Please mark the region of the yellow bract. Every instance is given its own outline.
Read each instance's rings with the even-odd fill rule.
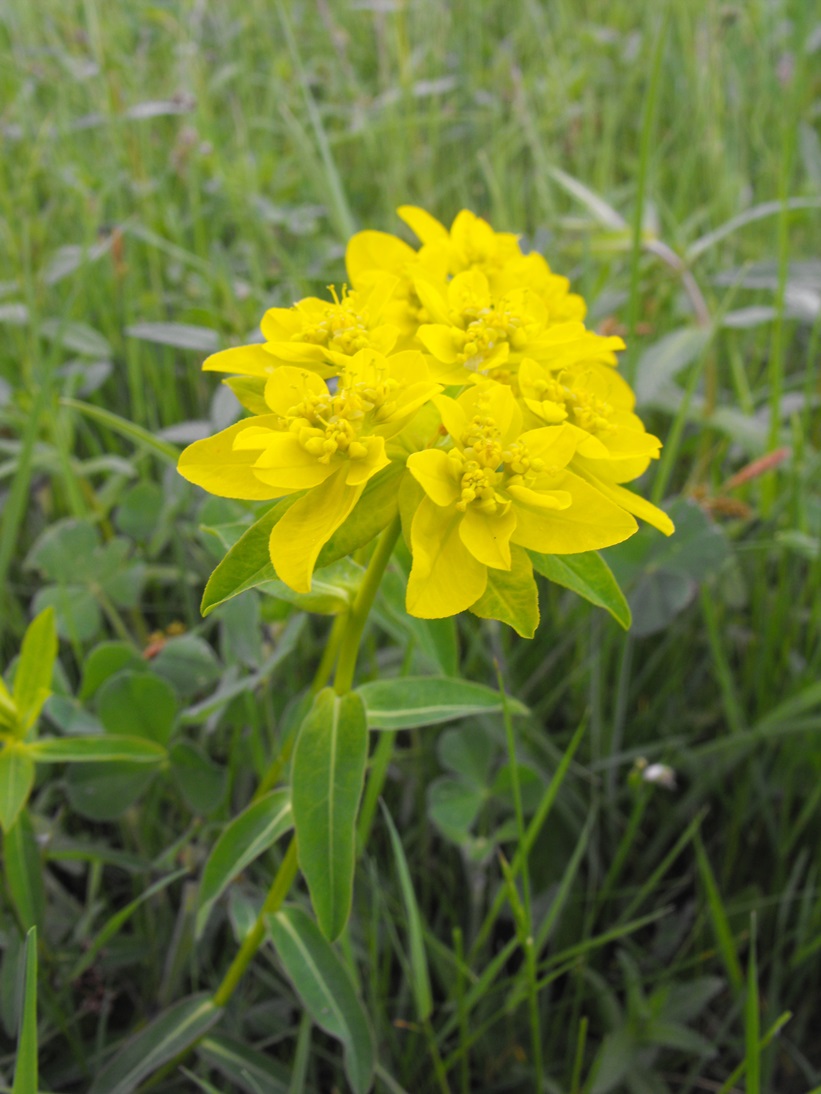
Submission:
[[[225,381],[252,416],[185,449],[178,468],[185,477],[218,496],[265,501],[297,494],[272,528],[268,550],[278,577],[298,592],[308,592],[319,551],[344,523],[367,510],[369,531],[388,522],[398,499],[412,562],[406,602],[410,614],[436,619],[473,607],[484,616],[489,575],[505,573],[509,588],[533,580],[527,551],[562,555],[596,550],[624,540],[637,529],[634,514],[671,533],[668,516],[622,486],[641,475],[662,447],[634,412],[634,394],[615,368],[622,339],[599,335],[584,326],[585,304],[538,253],[522,254],[517,235],[501,233],[466,209],[458,214],[449,229],[419,207],[402,206],[398,214],[421,242],[418,250],[396,236],[373,230],[358,233],[348,242],[346,261],[350,286],[266,312],[261,324],[264,342],[225,350],[207,359],[204,369],[233,374]],[[372,497],[388,497],[382,487],[365,493],[365,486],[392,464],[397,484],[393,510],[372,514]]]

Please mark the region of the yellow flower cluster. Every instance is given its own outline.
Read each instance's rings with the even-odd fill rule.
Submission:
[[[516,573],[533,582],[527,551],[569,555],[615,545],[637,531],[636,515],[668,534],[674,529],[667,515],[622,485],[640,476],[662,447],[634,413],[634,394],[615,368],[622,339],[599,335],[584,327],[585,303],[538,253],[522,254],[516,236],[499,232],[467,210],[460,212],[449,230],[423,210],[405,205],[398,213],[421,242],[417,250],[396,236],[376,231],[361,231],[349,241],[346,256],[349,285],[326,300],[308,297],[290,308],[271,308],[260,323],[265,342],[221,351],[205,361],[204,369],[233,374],[225,381],[252,415],[211,438],[193,443],[180,456],[179,471],[189,480],[220,496],[255,500],[300,495],[273,528],[268,549],[279,578],[298,592],[308,592],[320,549],[369,500],[365,486],[398,462],[406,468],[380,522],[387,526],[398,508],[413,561],[407,591],[407,611],[423,618],[440,618],[477,606],[499,573]]]

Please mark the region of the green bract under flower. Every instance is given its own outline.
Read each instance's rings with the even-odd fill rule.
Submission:
[[[615,369],[621,339],[599,335],[584,327],[584,303],[538,254],[522,255],[515,235],[497,232],[471,212],[459,213],[450,231],[421,209],[404,206],[399,213],[423,243],[418,251],[388,233],[368,231],[352,237],[346,255],[353,288],[268,311],[262,321],[263,343],[223,351],[206,360],[205,369],[232,373],[226,381],[252,416],[186,449],[179,460],[181,475],[217,495],[255,501],[297,496],[273,524],[267,549],[278,577],[297,592],[308,592],[320,550],[351,519],[374,534],[391,520],[399,505],[412,563],[407,594],[409,613],[435,619],[469,609],[491,615],[498,581],[534,584],[527,552],[556,555],[593,551],[626,539],[637,529],[634,514],[671,533],[669,517],[624,487],[658,457],[660,445],[634,413],[634,394]],[[365,490],[385,477],[390,489]]]

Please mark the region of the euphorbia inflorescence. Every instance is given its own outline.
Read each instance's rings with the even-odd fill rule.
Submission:
[[[636,515],[668,534],[674,529],[666,514],[626,488],[659,454],[661,445],[634,413],[634,393],[616,369],[621,338],[597,334],[584,326],[585,304],[537,253],[522,254],[515,235],[495,232],[487,222],[463,210],[448,230],[425,211],[405,205],[398,213],[420,240],[418,249],[390,234],[364,230],[350,240],[346,255],[350,288],[330,289],[331,300],[309,297],[288,308],[271,308],[260,323],[265,342],[224,350],[205,361],[204,369],[231,373],[226,381],[252,416],[184,450],[178,468],[185,477],[217,495],[256,501],[297,496],[274,522],[269,541],[270,560],[279,578],[297,592],[308,592],[320,552],[339,529],[365,527],[371,537],[399,513],[411,560],[406,603],[410,614],[437,619],[468,609],[493,616],[502,583],[534,586],[529,552],[556,556],[592,551],[623,541],[637,530]],[[365,489],[383,481],[391,483],[389,490]]]

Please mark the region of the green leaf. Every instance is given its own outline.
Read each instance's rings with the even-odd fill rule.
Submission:
[[[320,614],[338,614],[349,609],[356,595],[365,570],[350,559],[342,559],[313,574],[310,593],[296,593],[281,581],[277,580],[262,583],[259,587],[264,594],[289,602],[304,611]]]
[[[197,937],[201,936],[212,908],[234,878],[244,870],[294,825],[289,790],[279,789],[266,795],[250,805],[224,828],[210,854],[203,871],[198,897],[195,931]]]
[[[76,812],[91,820],[108,821],[117,818],[136,801],[157,775],[157,767],[143,762],[110,760],[104,763],[89,762],[76,764],[69,769],[66,779],[67,790],[70,804]]]
[[[447,837],[457,844],[463,843],[487,795],[486,791],[482,788],[459,778],[444,776],[433,781],[428,787],[427,793],[428,813],[431,819]]]
[[[45,896],[42,876],[41,855],[27,809],[22,809],[13,827],[5,833],[3,843],[3,855],[7,886],[18,917],[25,930],[43,924],[45,912]]]
[[[91,561],[100,543],[99,533],[93,524],[87,521],[79,521],[68,518],[51,524],[36,541],[25,561],[26,568],[37,568],[48,580],[64,585],[68,575],[74,584],[82,584],[93,575]]]
[[[216,330],[198,325],[170,322],[139,322],[126,327],[124,332],[127,336],[157,344],[204,353],[214,353],[219,347],[219,337]]]
[[[635,389],[638,402],[643,406],[656,405],[664,394],[664,390],[681,370],[697,358],[707,346],[714,333],[712,329],[695,327],[676,330],[665,335],[657,342],[644,351],[636,366]]]
[[[389,832],[406,913],[410,946],[411,984],[419,1020],[423,1022],[430,1016],[433,1004],[431,986],[425,949],[422,922],[407,861],[401,840],[385,804],[382,801],[382,810]]]
[[[278,956],[288,977],[300,999],[317,1025],[343,1045],[346,1076],[355,1094],[366,1094],[371,1086],[375,1052],[373,1036],[366,1013],[356,993],[349,973],[316,925],[302,909],[290,906],[267,918],[268,927]]]
[[[496,619],[510,626],[523,638],[532,638],[539,623],[538,589],[533,578],[533,567],[526,551],[514,546],[512,550],[512,570],[506,571],[488,568],[488,582],[485,593],[470,609],[473,614],[485,619]]]
[[[42,336],[66,349],[98,359],[108,359],[112,352],[109,342],[99,331],[82,322],[65,320],[60,318],[49,318],[42,321],[39,326],[39,331]]]
[[[157,1016],[150,1024],[128,1040],[113,1059],[96,1075],[88,1094],[132,1094],[141,1081],[189,1047],[200,1037],[216,1024],[223,1010],[215,1006],[207,993],[200,993],[181,1000]]]
[[[164,746],[170,739],[177,711],[177,701],[173,688],[166,681],[148,673],[126,670],[107,680],[99,689],[97,703],[99,717],[108,733],[119,736],[140,737],[155,741]]]
[[[6,834],[13,827],[21,810],[27,802],[34,780],[34,762],[27,745],[14,741],[5,745],[0,752],[0,827]]]
[[[224,1035],[208,1036],[197,1046],[197,1055],[209,1066],[219,1071],[238,1090],[253,1094],[288,1094],[290,1089],[289,1072],[280,1064],[264,1053],[250,1047],[242,1041]]]
[[[186,634],[166,640],[162,648],[151,661],[151,671],[168,681],[182,700],[187,701],[204,692],[222,677],[222,668],[210,644],[197,635]]]
[[[59,401],[61,406],[73,409],[98,422],[141,447],[145,448],[175,468],[181,452],[179,448],[157,437],[150,431],[102,407],[72,398],[62,397]]]
[[[34,723],[51,691],[52,676],[57,652],[57,640],[53,609],[47,608],[36,617],[28,627],[22,644],[20,657],[15,671],[13,697],[17,709],[21,734],[25,734]]]
[[[497,742],[492,733],[482,726],[469,724],[451,728],[442,733],[437,742],[437,755],[442,766],[460,778],[482,789],[488,788],[492,768],[498,752]]]
[[[367,723],[363,701],[355,691],[340,697],[329,687],[318,695],[300,727],[292,764],[292,804],[299,851],[300,866],[307,882],[318,921],[328,939],[337,938],[347,922],[351,907],[355,858],[355,822],[363,787],[368,745]]]
[[[596,606],[604,608],[625,629],[629,629],[631,622],[631,613],[626,599],[608,565],[597,552],[589,552],[572,555],[546,555],[530,551],[531,560],[536,571],[555,583],[576,593]]]
[[[37,1024],[37,928],[33,925],[27,932],[25,947],[25,975],[23,1005],[23,1016],[18,1041],[12,1094],[38,1094],[38,1047]]]
[[[114,515],[114,522],[118,530],[133,539],[146,542],[154,532],[161,517],[165,502],[165,495],[161,486],[154,482],[142,481],[133,486],[122,495]]]
[[[394,730],[427,726],[476,715],[499,712],[503,709],[502,697],[497,691],[488,687],[454,678],[433,676],[429,677],[402,677],[372,681],[361,685],[357,690],[365,705],[369,729]],[[507,699],[507,705],[512,714],[527,714],[527,708],[516,699]]]
[[[212,813],[222,804],[227,787],[226,769],[214,763],[199,746],[189,740],[180,740],[172,745],[169,755],[172,774],[189,808],[195,813],[206,816]]]
[[[0,676],[0,731],[16,735],[18,731],[18,714],[16,706],[3,680],[2,676]]]
[[[126,668],[138,671],[147,671],[147,664],[131,644],[124,641],[105,641],[94,647],[84,661],[81,687],[79,693],[79,699],[86,700],[91,698],[105,681],[116,673]]]
[[[67,585],[50,585],[38,591],[33,600],[34,611],[40,612],[50,608],[54,609],[57,634],[62,638],[74,642],[82,642],[95,638],[102,626],[102,617],[99,605],[93,594],[85,585],[71,584]]]
[[[271,563],[268,544],[272,530],[296,499],[290,496],[282,500],[266,512],[245,532],[229,551],[213,572],[206,585],[201,604],[201,612],[205,616],[220,604],[246,590],[257,586],[264,582],[276,580],[276,574]]]
[[[45,738],[27,745],[27,750],[32,759],[39,763],[74,763],[127,762],[141,765],[162,763],[167,757],[166,749],[160,744],[145,738],[111,734],[100,735]]]

